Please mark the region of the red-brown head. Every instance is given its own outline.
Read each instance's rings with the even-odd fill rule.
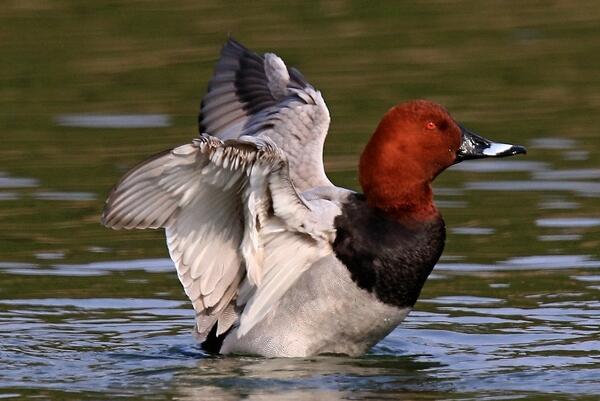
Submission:
[[[436,176],[449,166],[466,159],[495,156],[500,157],[526,152],[523,147],[503,144],[497,144],[470,132],[456,123],[443,107],[432,102],[423,100],[417,100],[399,104],[388,111],[384,116],[363,152],[361,156],[359,168],[359,179],[364,193],[370,205],[381,209],[400,218],[409,218],[419,220],[426,220],[439,214],[433,202],[431,183]]]

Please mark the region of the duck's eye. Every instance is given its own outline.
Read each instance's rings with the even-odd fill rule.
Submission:
[[[432,121],[430,121],[425,124],[426,129],[432,130],[437,128],[437,125]]]

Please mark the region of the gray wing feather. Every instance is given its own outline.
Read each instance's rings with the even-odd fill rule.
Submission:
[[[205,132],[222,139],[234,139],[244,136],[261,136],[271,138],[286,155],[290,166],[289,174],[296,188],[301,191],[315,187],[331,185],[324,172],[323,160],[323,147],[330,120],[329,112],[319,91],[315,90],[296,69],[287,67],[279,57],[271,53],[260,56],[252,52],[233,39],[229,39],[223,48],[213,76],[209,83],[208,90],[202,101],[199,117],[199,126],[201,134]]]
[[[190,144],[179,147],[151,158],[125,175],[109,196],[102,218],[102,223],[111,228],[165,228],[169,252],[175,264],[178,276],[197,314],[196,334],[201,338],[205,337],[216,322],[218,334],[226,331],[237,321],[246,303],[251,302],[241,325],[244,333],[266,315],[269,309],[313,260],[329,249],[329,233],[332,229],[332,218],[323,223],[322,214],[312,210],[292,186],[288,173],[288,165],[284,154],[268,139],[244,136],[234,141],[223,142],[216,138],[205,135]],[[242,283],[246,289],[243,303],[238,299]],[[283,231],[275,246],[272,237]],[[293,259],[285,256],[295,251]],[[303,251],[295,252],[301,246]]]

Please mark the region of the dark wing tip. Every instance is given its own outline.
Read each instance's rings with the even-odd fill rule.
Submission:
[[[269,90],[267,77],[264,70],[264,58],[246,47],[235,39],[231,35],[223,46],[212,77],[209,81],[207,91],[202,99],[198,116],[198,129],[200,133],[207,132],[213,135],[218,136],[241,119],[247,117],[275,104],[275,100]],[[231,107],[236,103],[238,107]]]
[[[223,45],[223,49],[228,48],[235,48],[240,50],[249,51],[249,49],[240,42],[234,38],[232,37],[234,36],[229,35],[227,40],[225,44]]]
[[[227,131],[230,127],[234,127],[243,119],[248,119],[266,109],[275,105],[282,100],[279,94],[272,93],[269,84],[269,78],[266,74],[264,57],[249,49],[230,35],[229,35],[222,48],[212,76],[208,83],[207,90],[200,103],[200,109],[197,117],[199,134],[206,133],[216,136],[230,137],[236,133]],[[312,88],[310,84],[296,68],[288,67],[289,79],[286,85],[290,88],[301,90]]]
[[[296,88],[299,89],[303,89],[307,87],[311,86],[307,80],[305,78],[301,72],[294,67],[288,67],[288,72],[290,76],[290,84],[295,84]]]

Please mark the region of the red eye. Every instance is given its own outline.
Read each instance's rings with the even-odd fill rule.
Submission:
[[[430,121],[426,123],[425,127],[430,130],[436,129],[437,127],[435,123],[431,121]]]

